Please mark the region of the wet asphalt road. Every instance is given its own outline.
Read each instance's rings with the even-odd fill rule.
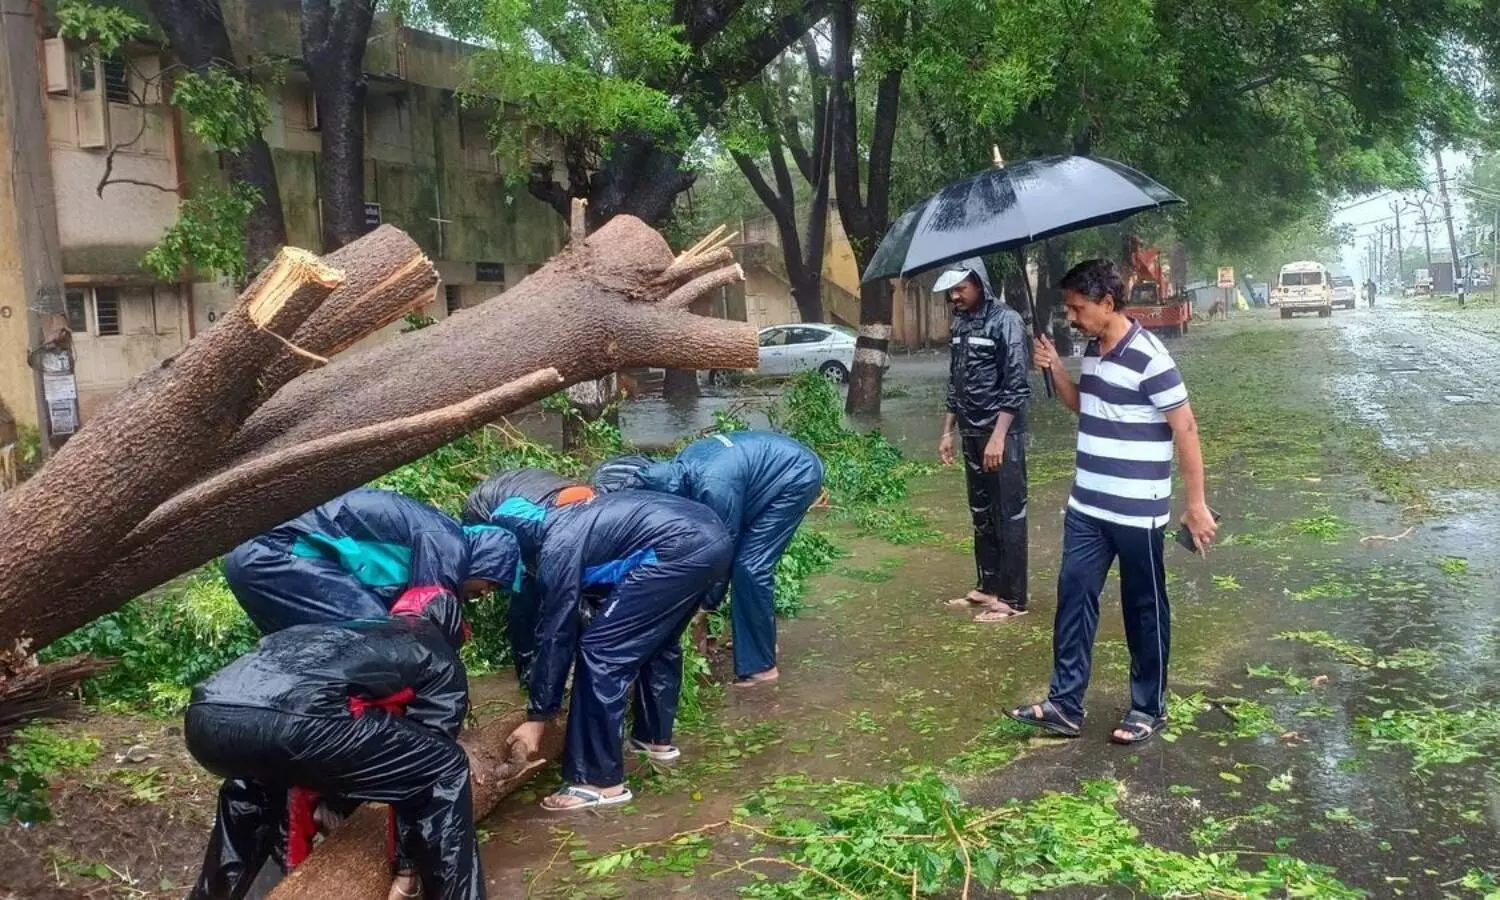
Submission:
[[[1020,761],[959,783],[966,800],[987,805],[1075,789],[1081,780],[1113,777],[1127,787],[1123,810],[1147,840],[1174,849],[1197,850],[1190,836],[1210,817],[1237,822],[1210,848],[1284,852],[1337,867],[1339,877],[1377,896],[1460,897],[1450,883],[1472,868],[1500,869],[1500,784],[1489,758],[1417,771],[1409,749],[1375,749],[1360,719],[1393,710],[1492,708],[1500,667],[1500,610],[1495,549],[1497,494],[1484,461],[1500,447],[1500,309],[1457,314],[1384,301],[1376,308],[1283,323],[1257,310],[1190,336],[1174,348],[1189,375],[1242,330],[1274,329],[1308,356],[1290,403],[1321,402],[1336,416],[1377,429],[1381,443],[1398,457],[1448,470],[1474,465],[1473,485],[1449,476],[1438,512],[1420,520],[1372,493],[1356,474],[1262,483],[1226,472],[1210,472],[1210,502],[1226,514],[1226,533],[1319,514],[1348,523],[1341,537],[1233,543],[1200,560],[1175,551],[1170,562],[1174,614],[1173,691],[1222,701],[1183,725],[1177,739],[1126,750],[1106,744],[1107,732],[1123,711],[1127,663],[1112,585],[1107,587],[1084,738],[1070,742],[1036,741]],[[967,588],[966,511],[956,473],[919,479],[912,500],[948,538],[936,544],[896,547],[874,538],[846,539],[854,555],[816,582],[807,613],[782,627],[783,683],[768,691],[727,696],[705,733],[680,735],[684,752],[700,764],[669,784],[646,778],[630,813],[562,818],[538,812],[535,792],[516,796],[491,822],[485,862],[497,896],[521,896],[526,872],[546,869],[532,895],[584,896],[564,854],[547,870],[563,833],[597,851],[667,836],[727,816],[744,793],[783,773],[882,781],[911,763],[940,762],[959,752],[1006,707],[1041,699],[1050,665],[1050,618],[1066,477],[1032,486],[1032,615],[1005,626],[979,626],[937,602]],[[895,359],[879,427],[918,458],[928,458],[937,435],[946,365],[939,355]],[[637,401],[621,416],[627,440],[652,445],[711,424],[713,409],[769,402],[768,392],[717,391],[691,407]],[[626,896],[733,896],[733,883],[625,881],[610,887]],[[1307,642],[1276,639],[1284,632],[1325,632],[1377,660],[1412,660],[1413,666],[1357,665]],[[1067,455],[1072,439],[1068,418],[1039,408],[1033,454]],[[1249,737],[1227,737],[1236,703],[1247,699],[1268,709],[1276,726]],[[1312,684],[1298,692],[1247,668],[1295,673]],[[1131,891],[1091,888],[1068,897],[1130,896]],[[727,861],[748,850],[730,842],[716,851]],[[1458,575],[1436,564],[1455,557],[1467,563]],[[1359,539],[1404,533],[1402,541]],[[727,759],[726,745],[751,748]]]

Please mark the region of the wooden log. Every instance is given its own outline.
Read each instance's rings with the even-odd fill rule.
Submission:
[[[385,806],[366,806],[357,811],[271,892],[269,900],[325,900],[334,896],[342,900],[386,900],[392,880],[387,853],[387,814]],[[539,758],[513,772],[508,770],[473,786],[475,818],[477,823],[492,814],[502,800],[530,780],[546,761],[558,758],[562,752],[565,716],[560,716],[546,730]],[[504,759],[507,739],[516,726],[525,720],[525,712],[515,712],[489,723],[464,738],[465,743],[492,759]]]
[[[160,503],[207,471],[249,412],[263,368],[285,350],[284,341],[342,281],[343,274],[304,251],[288,248],[246,289],[235,309],[174,357],[130,384],[30,479],[4,496],[0,514],[0,594],[10,604],[47,603],[98,570],[98,560],[111,558],[117,544]]]
[[[80,655],[46,664],[25,666],[11,672],[0,666],[0,745],[17,728],[36,717],[60,717],[71,714],[77,707],[76,686],[85,678],[110,668],[116,660]]]

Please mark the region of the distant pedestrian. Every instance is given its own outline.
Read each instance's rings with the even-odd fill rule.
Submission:
[[[946,601],[951,607],[979,607],[978,622],[1000,622],[1025,614],[1028,606],[1027,485],[1025,449],[1029,395],[1026,328],[1021,316],[994,296],[983,261],[972,257],[940,275],[933,291],[948,294],[955,311],[951,326],[950,373],[946,409],[938,451],[941,463],[951,466],[956,460],[954,433],[959,435],[965,468],[968,499],[973,523],[976,584],[966,595]]]
[[[1377,288],[1373,279],[1369,279],[1365,284],[1365,290],[1368,306],[1373,307],[1375,303]]]
[[[1012,718],[1068,738],[1081,732],[1102,588],[1113,562],[1119,560],[1122,610],[1130,658],[1131,703],[1129,711],[1110,737],[1116,743],[1133,744],[1147,740],[1166,724],[1166,691],[1170,638],[1170,614],[1163,561],[1164,530],[1170,518],[1171,469],[1174,447],[1185,484],[1186,507],[1181,521],[1201,549],[1210,545],[1217,529],[1205,498],[1204,473],[1196,423],[1179,370],[1161,342],[1122,312],[1123,283],[1112,262],[1092,259],[1072,268],[1061,281],[1068,321],[1090,338],[1076,387],[1049,339],[1039,338],[1034,349],[1037,367],[1051,372],[1059,399],[1079,416],[1076,475],[1066,511],[1054,633],[1054,668],[1048,700],[1009,711]]]

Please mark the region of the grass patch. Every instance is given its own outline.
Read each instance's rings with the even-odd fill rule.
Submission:
[[[0,759],[0,823],[15,821],[27,825],[49,820],[51,816],[47,793],[48,780],[64,772],[90,765],[100,754],[100,741],[90,736],[68,736],[55,728],[40,724],[32,724],[16,730],[12,736],[5,756]]]

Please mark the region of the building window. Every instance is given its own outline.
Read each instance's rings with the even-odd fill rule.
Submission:
[[[83,290],[66,290],[64,299],[65,311],[69,330],[75,333],[87,333],[86,296]]]
[[[462,309],[462,303],[459,286],[455,285],[445,285],[445,293],[447,314],[451,316]]]
[[[133,101],[130,89],[129,73],[124,61],[118,58],[106,58],[103,62],[103,70],[106,98],[108,102],[120,104],[129,104]]]
[[[116,336],[121,334],[120,311],[120,302],[118,292],[115,288],[101,288],[94,289],[94,295],[96,334],[100,336]]]
[[[86,93],[94,91],[97,87],[97,70],[95,57],[89,53],[81,53],[77,55],[78,65],[78,89],[80,93]]]

